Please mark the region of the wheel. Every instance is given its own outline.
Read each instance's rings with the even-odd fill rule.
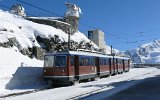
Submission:
[[[91,78],[91,81],[95,81],[95,78]]]

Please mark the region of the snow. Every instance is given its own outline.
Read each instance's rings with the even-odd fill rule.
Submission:
[[[45,20],[54,21],[65,24],[69,26],[71,25],[67,23],[59,20],[57,19],[62,19],[62,17],[27,17],[25,18],[34,19],[38,19]]]
[[[108,92],[107,91],[111,91],[113,92],[109,92],[110,94],[106,94],[100,95],[103,97],[107,95],[109,96],[112,95],[117,92],[123,89],[125,89],[125,87],[128,87],[133,85],[141,81],[146,78],[154,76],[158,74],[160,74],[160,70],[155,68],[133,68],[135,69],[131,69],[130,72],[124,73],[119,75],[113,76],[107,78],[99,79],[98,81],[94,81],[90,82],[76,84],[75,86],[62,87],[53,89],[46,90],[34,93],[19,96],[4,98],[6,100],[36,100],[39,98],[41,98],[43,100],[59,100],[70,99],[76,96],[82,95],[80,98],[86,96],[96,93],[99,93],[105,91],[108,93]],[[130,84],[126,84],[119,87],[120,86],[116,86],[117,83],[128,82],[126,81],[131,81],[131,83]],[[98,97],[97,95],[96,98],[91,98],[88,100],[96,99],[100,99],[99,95]],[[97,92],[92,92],[92,91],[96,91]],[[83,95],[84,93],[86,95]],[[78,99],[77,97],[76,99]]]
[[[29,18],[34,19],[38,19],[51,20],[62,19],[62,17],[26,17]]]
[[[30,58],[21,54],[16,47],[12,48],[4,48],[0,47],[0,74],[1,72],[0,79],[0,96],[6,94],[15,93],[13,92],[23,91],[22,88],[28,89],[32,89],[32,90],[37,87],[37,88],[40,86],[45,86],[46,84],[43,80],[42,71],[43,65],[43,61],[38,60],[34,59],[30,59]]]

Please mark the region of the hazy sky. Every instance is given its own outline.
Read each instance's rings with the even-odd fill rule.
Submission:
[[[160,39],[160,0],[20,0],[36,6],[47,10],[62,16],[64,16],[66,9],[64,2],[69,2],[77,4],[81,9],[83,13],[80,18],[80,21],[79,30],[87,35],[87,30],[96,28],[101,30],[105,32],[105,38],[107,45],[111,45],[115,48],[119,49],[120,50],[125,50],[135,48],[140,45],[145,43],[150,42],[156,39]],[[0,9],[6,10],[10,10],[3,7],[1,6],[5,6],[9,7],[14,4],[17,3],[21,4],[25,8],[27,13],[34,16],[57,16],[38,9],[24,3],[20,2],[16,0],[1,0],[0,3]]]

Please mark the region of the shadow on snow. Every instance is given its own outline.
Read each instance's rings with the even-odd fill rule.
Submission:
[[[18,68],[14,74],[11,76],[13,76],[11,80],[6,84],[5,88],[10,90],[17,89],[35,89],[42,86],[46,84],[46,83],[43,79],[43,67],[30,67],[26,66],[28,67],[18,67]]]

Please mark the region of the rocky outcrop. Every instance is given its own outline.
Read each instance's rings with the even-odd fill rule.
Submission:
[[[61,40],[58,35],[54,35],[54,37],[47,38],[43,38],[39,36],[37,36],[36,40],[40,45],[40,47],[33,46],[32,48],[21,48],[20,44],[17,41],[15,37],[11,38],[8,38],[8,41],[3,43],[0,43],[0,46],[3,47],[7,48],[12,47],[14,46],[18,48],[20,52],[24,55],[26,55],[31,58],[34,57],[36,57],[38,59],[43,60],[44,53],[46,52],[53,51],[58,50],[56,51],[63,50],[67,50],[68,48],[68,42],[66,42]],[[91,50],[96,50],[98,49],[94,49],[91,43],[87,42],[84,40],[79,43],[72,40],[70,42],[70,50],[84,49]]]
[[[12,37],[14,38],[8,38],[8,41],[3,43],[0,43],[0,46],[3,47],[9,48],[10,47],[14,47],[12,46],[16,45],[16,38]]]

